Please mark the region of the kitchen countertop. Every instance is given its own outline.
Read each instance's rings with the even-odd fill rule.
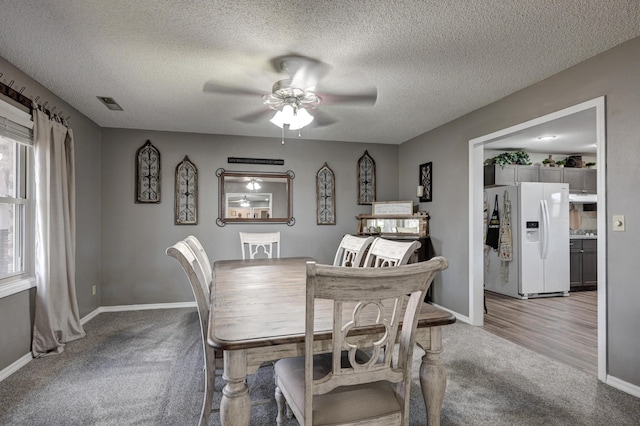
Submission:
[[[582,239],[580,240],[589,239],[597,239],[597,235],[570,235],[570,239]]]

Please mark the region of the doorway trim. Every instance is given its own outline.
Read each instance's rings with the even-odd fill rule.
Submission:
[[[484,145],[510,134],[550,121],[593,108],[596,110],[596,136],[597,146],[596,153],[598,166],[597,181],[597,192],[598,214],[597,222],[598,234],[597,246],[598,254],[597,266],[598,270],[597,298],[598,322],[598,379],[606,383],[607,373],[606,369],[607,363],[607,327],[606,314],[607,304],[606,259],[607,215],[606,206],[606,140],[605,117],[605,97],[602,96],[507,128],[469,141],[469,271],[469,320],[472,325],[479,326],[484,325],[483,294],[483,252],[482,248],[483,234],[483,160]]]

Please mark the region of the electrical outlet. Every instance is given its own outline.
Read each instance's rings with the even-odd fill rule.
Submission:
[[[93,285],[92,288],[92,296],[95,296],[96,294],[96,285]]]
[[[625,216],[623,215],[613,215],[613,231],[625,231]]]

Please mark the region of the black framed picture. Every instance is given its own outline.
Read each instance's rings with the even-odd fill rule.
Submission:
[[[428,162],[420,165],[419,168],[419,184],[422,188],[422,196],[418,197],[420,202],[432,202],[432,177],[433,173],[432,166],[432,162]]]

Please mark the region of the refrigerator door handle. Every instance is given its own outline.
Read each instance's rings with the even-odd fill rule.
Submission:
[[[548,246],[549,234],[548,236],[549,228],[549,217],[548,206],[546,200],[541,200],[540,203],[541,207],[542,219],[541,241],[542,245],[542,250],[541,257],[543,260],[546,259],[548,251]]]

